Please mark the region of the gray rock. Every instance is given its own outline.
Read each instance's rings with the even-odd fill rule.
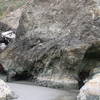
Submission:
[[[13,29],[17,29],[17,28],[19,24],[19,20],[23,10],[23,7],[20,8],[12,12],[9,12],[11,13],[7,15],[0,20],[1,22],[6,24]]]
[[[22,13],[16,35],[17,37],[15,43],[9,46],[10,47],[0,54],[0,59],[1,63],[9,69],[13,69],[17,71],[19,71],[16,69],[20,67],[24,70],[22,72],[26,71],[27,73],[31,74],[34,81],[38,79],[40,78],[38,77],[49,77],[50,81],[61,80],[62,84],[66,82],[66,78],[70,78],[71,80],[75,80],[74,86],[78,85],[78,74],[82,71],[89,71],[95,67],[95,66],[100,65],[100,64],[97,58],[99,58],[100,52],[100,48],[99,50],[100,44],[100,24],[99,26],[100,20],[100,10],[99,3],[95,0],[41,0],[33,0],[33,2],[32,3],[27,5],[27,9]],[[68,84],[67,88],[71,86],[73,84]]]
[[[85,83],[85,85],[81,88],[78,96],[77,95],[77,100],[99,100],[100,98],[100,84],[99,86],[100,82],[100,73],[93,75],[93,77]]]
[[[0,21],[0,35],[1,37],[1,32],[3,32],[13,29],[11,27],[4,23]]]

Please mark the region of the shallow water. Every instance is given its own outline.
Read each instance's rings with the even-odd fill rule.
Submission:
[[[54,89],[43,87],[35,86],[31,85],[21,84],[15,83],[17,84],[13,83],[8,83],[8,84],[15,93],[17,96],[18,94],[18,98],[14,100],[76,100],[77,92],[78,91],[70,90],[72,91],[66,90],[66,91]]]

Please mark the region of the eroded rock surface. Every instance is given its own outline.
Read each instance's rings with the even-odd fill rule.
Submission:
[[[14,43],[7,48],[4,52],[0,54],[0,62],[10,70],[14,70],[17,74],[12,78],[22,79],[26,79],[31,78],[37,84],[41,84],[44,86],[48,86],[49,82],[52,87],[54,83],[59,85],[57,87],[66,88],[64,87],[69,88],[69,87],[73,88],[77,88],[79,79],[78,74],[83,71],[88,72],[93,68],[97,66],[100,66],[99,60],[100,50],[100,17],[100,10],[99,1],[95,0],[33,0],[33,2],[32,3],[27,5],[27,9],[22,13],[17,31],[17,35],[15,43]],[[70,79],[70,84],[66,86],[63,85],[67,83]],[[82,81],[87,77],[85,75]]]

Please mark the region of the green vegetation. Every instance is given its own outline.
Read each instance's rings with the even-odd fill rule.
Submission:
[[[0,0],[0,18],[4,16],[8,13],[20,7],[25,4],[27,0]]]

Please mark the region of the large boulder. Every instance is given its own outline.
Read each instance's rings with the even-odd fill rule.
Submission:
[[[80,90],[80,92],[78,96],[77,95],[77,100],[99,100],[100,98],[100,73],[96,74],[91,78],[93,79],[91,79],[87,82],[85,84]]]
[[[90,70],[97,66],[100,66],[100,63],[98,59],[100,57],[100,9],[99,0],[33,0],[33,2],[27,4],[27,9],[25,9],[21,16],[18,27],[16,37],[16,42],[11,45],[5,51],[0,54],[0,63],[4,66],[8,68],[8,71],[12,70],[17,73],[16,74],[13,78],[22,79],[26,79],[31,77],[35,83],[36,84],[41,84],[44,86],[48,86],[49,82],[50,83],[50,87],[54,85],[54,86],[57,85],[57,87],[69,88],[76,88],[78,85],[78,81],[81,79],[77,76],[83,71],[88,73]],[[84,76],[81,80],[85,79],[88,76]]]

